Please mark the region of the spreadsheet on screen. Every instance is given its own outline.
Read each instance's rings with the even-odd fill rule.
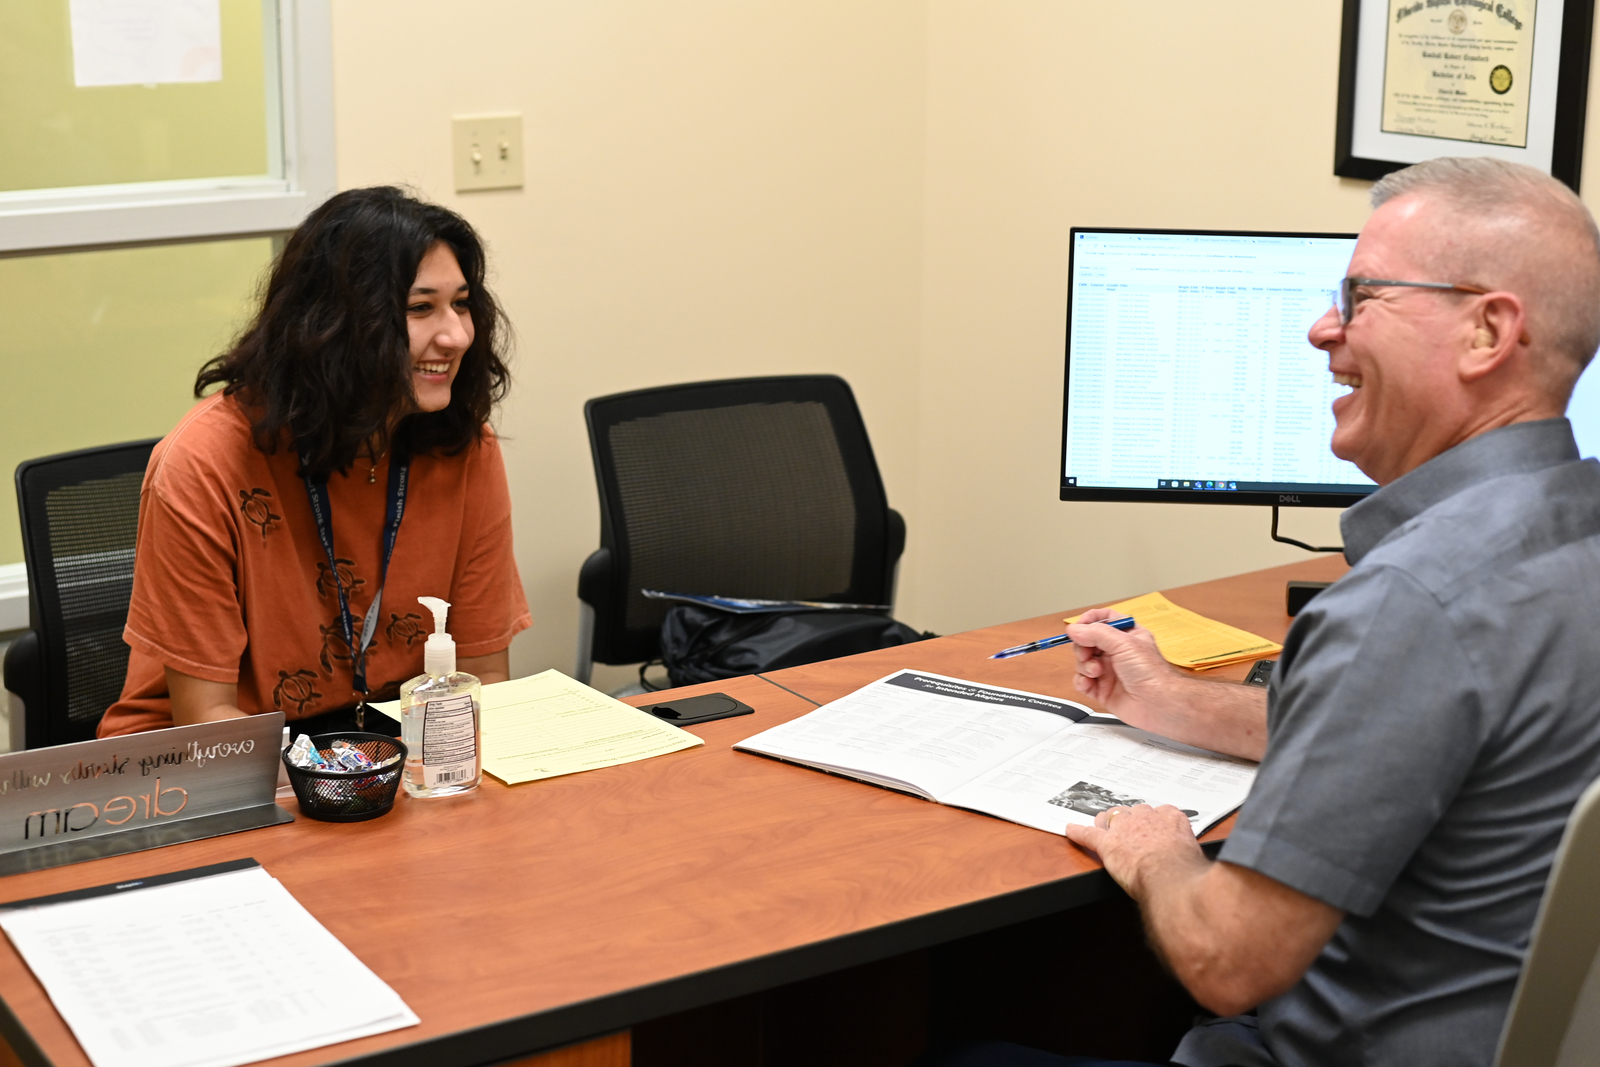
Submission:
[[[1074,230],[1073,238],[1062,473],[1064,486],[1135,490],[1205,490],[1209,492],[1371,492],[1375,484],[1355,467],[1331,454],[1332,402],[1346,391],[1328,373],[1327,355],[1310,346],[1306,331],[1332,304],[1332,291],[1346,272],[1356,238],[1350,235]],[[1581,381],[1568,410],[1584,456],[1600,454],[1600,375],[1590,370]]]

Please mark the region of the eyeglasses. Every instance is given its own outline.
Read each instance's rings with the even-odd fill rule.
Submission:
[[[1463,284],[1375,279],[1360,277],[1345,277],[1332,292],[1333,305],[1338,309],[1343,326],[1349,324],[1360,302],[1368,297],[1356,293],[1357,287],[1380,287],[1385,286],[1406,287],[1459,292],[1481,295],[1491,291],[1481,287]]]

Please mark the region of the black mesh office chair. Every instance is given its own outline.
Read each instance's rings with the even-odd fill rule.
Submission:
[[[15,473],[29,591],[30,629],[8,647],[4,663],[5,687],[22,698],[26,711],[25,736],[28,749],[91,739],[106,708],[120,696],[130,651],[122,639],[131,593],[140,489],[155,439],[60,454],[24,462]]]
[[[576,675],[587,682],[592,663],[627,664],[658,658],[660,622],[671,604],[642,597],[640,589],[767,598],[892,604],[895,569],[906,539],[904,521],[889,507],[863,420],[847,382],[835,376],[787,376],[705,382],[648,389],[593,399],[584,406],[601,502],[601,547],[581,567],[578,595],[583,602]]]

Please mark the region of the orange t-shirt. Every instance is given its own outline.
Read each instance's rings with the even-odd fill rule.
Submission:
[[[154,450],[142,487],[132,599],[123,639],[132,647],[122,696],[106,713],[97,732],[104,737],[172,726],[164,666],[204,680],[237,684],[237,707],[250,714],[282,710],[291,721],[355,704],[352,664],[340,619],[338,596],[292,448],[268,456],[254,445],[249,417],[236,398],[216,394],[200,402]],[[377,628],[366,655],[367,680],[374,700],[423,671],[423,645],[433,620],[416,598],[437,595],[452,603],[447,624],[462,658],[499,652],[531,622],[514,559],[508,485],[497,438],[486,426],[479,442],[458,455],[413,457],[405,509],[389,568]],[[385,456],[370,481],[367,460],[328,480],[335,552],[358,641],[366,612],[378,588],[389,466]]]

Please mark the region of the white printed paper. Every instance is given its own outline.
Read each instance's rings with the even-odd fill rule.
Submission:
[[[1083,724],[1058,732],[1051,739],[940,798],[946,804],[978,810],[1053,833],[1063,833],[1067,824],[1092,825],[1097,814],[1114,806],[1173,805],[1186,812],[1198,833],[1241,804],[1254,778],[1255,764],[1196,749],[1128,727]]]
[[[95,1067],[231,1067],[418,1024],[418,1020],[397,994],[338,941],[262,868],[250,869],[67,902],[0,911],[0,925],[39,980]]]
[[[740,743],[739,747],[862,777],[878,784],[919,794],[928,799],[940,799],[984,770],[1052,737],[1068,723],[1058,715],[1028,708],[982,705],[954,696],[887,685],[880,681]]]
[[[737,743],[734,748],[800,763],[1061,835],[1069,823],[1092,824],[1097,813],[1117,805],[1173,805],[1184,811],[1198,834],[1242,804],[1254,779],[1256,764],[1195,748],[1141,731],[1069,700],[903,669],[809,713]]]
[[[222,75],[220,0],[69,0],[75,86],[81,87],[221,81]]]

